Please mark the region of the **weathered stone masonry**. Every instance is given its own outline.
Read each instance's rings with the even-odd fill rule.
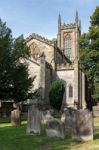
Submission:
[[[80,21],[78,17],[78,13],[76,11],[75,22],[71,24],[62,24],[61,17],[59,14],[58,23],[58,30],[57,39],[49,40],[40,36],[36,34],[31,35],[26,39],[27,45],[28,46],[30,47],[31,57],[29,61],[30,62],[29,66],[30,76],[32,76],[36,75],[36,78],[34,84],[34,89],[41,87],[41,99],[42,99],[44,103],[48,104],[49,102],[49,87],[51,83],[55,80],[60,79],[64,82],[65,87],[65,91],[63,103],[63,107],[67,106],[68,107],[83,108],[83,110],[86,106],[85,99],[85,76],[79,64],[79,49],[78,40],[81,34],[81,25]]]

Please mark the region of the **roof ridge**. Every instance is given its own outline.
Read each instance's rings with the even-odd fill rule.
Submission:
[[[26,42],[32,39],[33,38],[37,39],[48,44],[52,46],[54,46],[54,44],[53,40],[50,40],[42,36],[35,33],[33,33],[28,37],[26,38]]]

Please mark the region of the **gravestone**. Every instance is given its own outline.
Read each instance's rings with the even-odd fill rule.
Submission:
[[[65,122],[65,114],[64,112],[61,116],[61,120],[64,124]]]
[[[66,138],[65,137],[65,130],[64,125],[60,120],[56,119],[52,119],[48,121],[47,120],[46,127],[46,133],[48,137],[54,137],[62,139]]]
[[[72,139],[79,141],[84,141],[93,140],[93,120],[92,113],[87,110],[76,110],[72,115],[73,119],[72,117]]]
[[[41,119],[41,111],[39,110],[38,109],[35,105],[30,105],[28,111],[28,115],[27,128],[27,135],[34,135],[35,134],[40,135],[40,131]]]
[[[53,119],[53,117],[48,109],[46,112],[45,110],[42,114],[42,123],[46,124],[47,121]]]
[[[61,117],[61,121],[64,122],[66,128],[72,128],[72,115],[75,110],[69,108],[65,108],[64,111],[64,112]]]
[[[11,111],[11,122],[12,126],[20,126],[21,124],[21,116],[20,115],[21,113],[19,109],[13,109],[15,110]]]
[[[99,117],[99,105],[95,106],[93,106],[93,116],[95,117]]]

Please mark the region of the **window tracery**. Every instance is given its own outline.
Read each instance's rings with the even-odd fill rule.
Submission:
[[[37,59],[39,57],[40,51],[40,50],[37,44],[33,42],[30,46],[31,56],[32,54],[33,58]]]
[[[70,58],[71,52],[71,44],[72,46],[71,40],[71,36],[69,34],[65,36],[64,43],[64,54],[69,58]]]

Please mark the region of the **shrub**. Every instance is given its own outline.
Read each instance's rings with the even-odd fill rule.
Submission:
[[[65,89],[64,84],[62,81],[63,80],[56,80],[58,81],[54,81],[50,86],[49,94],[50,104],[53,108],[59,111],[61,108],[63,97]]]

